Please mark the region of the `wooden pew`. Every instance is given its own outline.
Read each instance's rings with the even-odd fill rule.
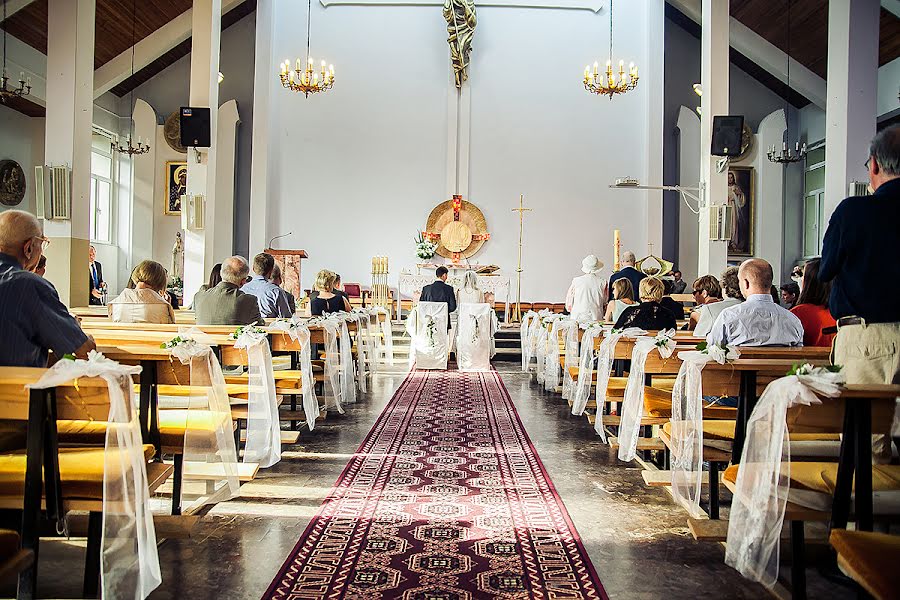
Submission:
[[[96,597],[99,580],[102,523],[105,440],[95,447],[59,448],[56,421],[85,419],[106,421],[109,410],[109,395],[106,381],[99,378],[81,378],[77,381],[48,390],[29,390],[24,386],[37,382],[47,370],[34,368],[2,367],[0,371],[0,418],[27,423],[27,446],[25,452],[8,452],[2,457],[0,479],[0,508],[23,511],[22,532],[22,547],[38,556],[39,518],[43,507],[51,520],[60,520],[70,511],[89,511],[88,544],[85,566],[84,592],[86,597]],[[146,466],[150,495],[172,474],[173,468],[162,463],[149,462]],[[36,585],[37,567],[33,566],[21,572],[19,583],[19,597],[33,597]],[[153,455],[153,447],[145,446],[145,458],[149,461]]]

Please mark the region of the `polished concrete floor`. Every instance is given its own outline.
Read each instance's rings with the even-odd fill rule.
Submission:
[[[686,528],[686,513],[675,505],[664,489],[644,486],[639,465],[619,463],[607,446],[601,444],[585,420],[568,415],[568,407],[558,395],[544,394],[511,364],[501,373],[522,419],[569,512],[609,596],[614,599],[697,598],[766,598],[767,592],[724,565],[721,545],[695,542]],[[299,444],[285,451],[281,463],[260,473],[257,479],[243,486],[238,499],[217,505],[204,516],[190,539],[164,540],[158,548],[164,583],[152,594],[151,599],[260,598],[357,447],[405,376],[402,372],[376,374],[371,390],[341,416],[331,415],[312,432],[303,432]],[[81,565],[74,552],[84,541],[45,543],[38,593],[43,597],[77,597],[80,591]],[[836,589],[810,569],[810,597],[851,597],[844,589]]]

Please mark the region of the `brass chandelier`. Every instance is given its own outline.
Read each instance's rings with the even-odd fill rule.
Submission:
[[[624,61],[620,60],[618,64],[618,79],[612,65],[613,51],[613,0],[610,0],[610,12],[609,58],[606,63],[605,73],[599,72],[599,62],[594,62],[592,72],[589,65],[585,67],[583,83],[586,90],[597,95],[605,95],[611,99],[618,94],[623,94],[635,88],[638,82],[638,71],[634,63],[630,63],[627,76],[625,70]]]
[[[789,142],[783,141],[781,150],[774,144],[767,149],[767,157],[769,161],[778,164],[790,164],[798,162],[804,159],[807,153],[807,146],[805,142],[801,144],[798,140],[792,148]],[[791,43],[791,1],[788,0],[787,7],[787,77],[785,97],[785,117],[787,120],[788,112],[788,96],[791,90],[790,82]],[[788,138],[790,134],[790,124],[786,120],[786,130],[785,134]]]
[[[321,72],[316,72],[313,58],[310,55],[311,0],[308,0],[307,31],[307,59],[304,71],[300,57],[296,59],[296,68],[292,70],[290,60],[285,60],[280,66],[280,73],[279,77],[283,87],[303,94],[307,97],[311,94],[327,91],[333,87],[334,81],[334,68],[331,64],[326,71],[326,61],[321,61]]]
[[[116,153],[123,154],[131,157],[148,153],[151,150],[149,138],[145,141],[141,137],[137,137],[137,144],[133,143],[132,132],[134,128],[134,86],[130,92],[131,118],[129,119],[130,129],[124,141],[111,141],[111,152]],[[136,23],[136,0],[133,0],[132,44],[131,48],[132,52],[131,63],[131,75],[133,78],[135,71],[135,51],[136,37],[135,33]]]
[[[3,36],[3,54],[2,71],[0,71],[0,101],[7,103],[10,99],[17,98],[29,95],[31,88],[31,77],[26,78],[24,72],[21,72],[18,83],[18,87],[11,87],[8,85],[9,79],[6,66],[7,60],[7,33],[4,27]],[[7,1],[3,0],[3,22],[5,23],[7,19]]]

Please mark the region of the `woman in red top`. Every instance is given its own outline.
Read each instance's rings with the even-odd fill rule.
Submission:
[[[804,346],[812,346],[831,347],[835,334],[823,334],[822,329],[836,326],[835,320],[831,315],[828,308],[828,301],[831,290],[831,282],[822,282],[818,277],[820,258],[815,258],[806,262],[801,283],[801,290],[797,305],[790,310],[801,320],[804,331]]]

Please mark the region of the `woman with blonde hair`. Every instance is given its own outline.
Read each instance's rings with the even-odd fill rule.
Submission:
[[[350,304],[344,296],[334,293],[334,288],[336,277],[335,273],[325,269],[318,271],[314,286],[318,294],[310,303],[310,307],[311,315],[316,316],[342,311],[351,312]]]
[[[639,286],[641,304],[627,308],[616,322],[614,328],[619,329],[630,327],[637,327],[648,331],[672,329],[677,327],[676,317],[667,309],[660,305],[660,301],[664,295],[665,285],[658,279],[651,276],[641,280]]]
[[[609,322],[616,322],[624,311],[631,306],[635,305],[633,285],[627,278],[616,279],[611,286],[614,300],[607,305],[604,321]]]
[[[149,260],[145,260],[138,264],[132,272],[131,279],[133,286],[126,289],[108,304],[108,312],[112,321],[126,323],[153,323],[170,324],[175,322],[174,310],[166,296],[167,271],[160,263]]]

